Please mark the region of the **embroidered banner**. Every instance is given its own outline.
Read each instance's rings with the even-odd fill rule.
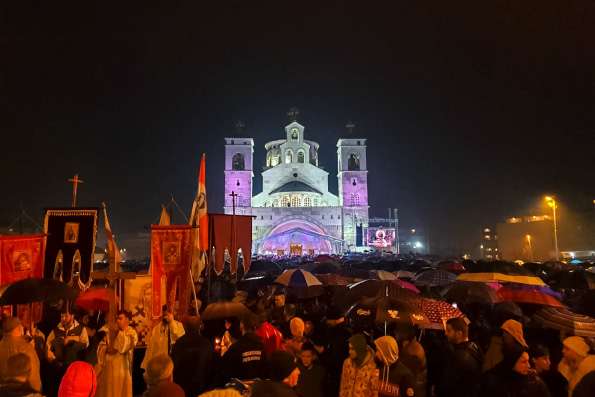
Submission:
[[[27,278],[32,277],[43,278],[45,235],[16,235],[14,236],[0,236],[0,285],[9,284]]]
[[[209,227],[211,239],[211,247],[214,247],[215,253],[211,261],[215,271],[219,274],[224,270],[225,252],[227,251],[230,258],[230,266],[232,275],[237,272],[238,254],[239,250],[241,249],[244,270],[245,274],[249,270],[250,266],[252,242],[252,216],[239,215],[209,214]]]
[[[176,297],[179,302],[178,312],[181,316],[187,314],[190,288],[189,283],[189,276],[192,248],[191,240],[192,234],[192,225],[171,225],[167,226],[151,225],[151,262],[152,284],[152,318],[159,318],[162,313],[162,304],[167,303],[172,309],[175,305]],[[162,283],[165,283],[166,295],[166,302],[162,301]]]
[[[98,208],[56,208],[45,210],[44,225],[44,231],[47,235],[45,255],[45,262],[44,277],[58,279],[76,287],[80,281],[84,284],[88,282],[92,271],[93,259],[96,244]]]

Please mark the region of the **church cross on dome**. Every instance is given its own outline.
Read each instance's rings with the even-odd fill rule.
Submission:
[[[348,131],[348,135],[353,135],[353,132],[356,126],[352,121],[348,121],[345,127],[346,127],[347,131]]]
[[[287,114],[287,115],[292,122],[296,122],[299,114],[300,114],[300,112],[298,108],[294,106],[295,107],[291,107]]]

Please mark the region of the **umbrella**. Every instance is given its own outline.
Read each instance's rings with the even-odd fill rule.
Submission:
[[[524,286],[505,285],[496,292],[499,299],[503,301],[510,301],[520,303],[535,304],[554,307],[565,307],[559,300],[537,288],[532,288]]]
[[[353,281],[351,278],[343,276],[336,274],[320,274],[316,277],[325,285],[346,286],[352,283]]]
[[[495,273],[463,273],[456,277],[458,281],[481,282],[487,283],[494,282],[511,282],[530,285],[544,286],[545,284],[539,277],[533,276],[527,276],[511,274]]]
[[[512,262],[500,261],[492,261],[488,262],[484,261],[479,261],[476,265],[469,269],[470,272],[479,273],[500,273],[509,275],[530,276],[535,276],[532,272],[522,266]]]
[[[400,279],[412,279],[415,277],[415,273],[408,271],[404,270],[400,270],[393,273]]]
[[[378,270],[376,273],[377,278],[380,280],[397,280],[398,278],[397,276],[392,273],[389,272],[384,270]]]
[[[322,263],[319,263],[314,265],[311,271],[312,274],[334,274],[338,273],[341,269],[339,265],[332,262],[326,262]]]
[[[575,313],[565,308],[558,308],[548,307],[542,309],[536,313],[533,318],[538,323],[545,327],[569,332],[578,336],[591,337],[595,337],[595,319],[588,316]]]
[[[80,308],[84,309],[88,311],[95,310],[100,310],[106,313],[109,309],[110,294],[113,298],[113,290],[108,288],[98,287],[90,288],[79,295],[75,301],[75,305]]]
[[[77,296],[79,291],[58,280],[50,279],[28,278],[13,283],[6,286],[0,292],[0,305],[6,305],[23,304],[46,301],[54,301],[59,299],[74,300]]]
[[[571,289],[590,290],[595,289],[595,275],[591,272],[579,269],[574,269],[569,271],[559,272],[550,278],[549,283],[552,287],[559,289]]]
[[[439,263],[438,266],[439,269],[455,273],[459,273],[467,271],[466,270],[465,266],[463,264],[455,262],[444,261],[444,262]]]
[[[338,299],[337,306],[339,307],[348,308],[365,298],[372,298],[378,296],[388,296],[411,304],[416,305],[420,298],[415,293],[408,289],[402,288],[390,281],[372,280],[364,280],[349,286],[346,293]]]
[[[267,261],[262,261],[259,260],[251,262],[250,267],[250,272],[257,272],[270,273],[277,274],[281,272],[282,270],[280,266],[273,262]]]
[[[491,305],[498,302],[499,300],[495,290],[486,284],[482,283],[474,283],[457,281],[450,287],[449,287],[444,295],[445,299],[450,302],[456,302],[460,304],[465,303],[479,303]]]
[[[275,283],[285,286],[288,290],[289,295],[293,295],[299,298],[308,298],[322,295],[324,291],[322,283],[310,272],[300,269],[292,269],[286,270],[275,280]]]
[[[442,270],[437,270],[433,269],[419,273],[414,279],[414,284],[421,286],[428,286],[430,287],[447,285],[453,283],[456,279],[456,275],[452,273]]]
[[[421,307],[424,314],[429,321],[429,323],[426,328],[439,329],[444,329],[445,320],[446,321],[451,318],[465,317],[463,313],[457,308],[446,302],[427,298],[423,298],[421,301]]]
[[[246,306],[241,303],[237,302],[216,302],[208,305],[204,311],[201,316],[203,320],[209,320],[231,318],[240,318],[253,314]]]
[[[397,285],[398,287],[409,290],[415,293],[415,294],[419,294],[420,290],[413,284],[409,282],[404,280],[397,279],[395,280],[390,280],[391,284]]]
[[[375,311],[375,319],[377,323],[385,323],[398,322],[428,326],[430,322],[417,305],[391,297],[379,294],[370,298],[363,298],[358,302],[350,307],[346,314],[353,313],[360,316],[370,316]]]
[[[498,303],[494,305],[494,315],[498,318],[503,319],[507,319],[512,318],[519,319],[523,317],[523,312],[521,308],[515,303],[510,301]]]

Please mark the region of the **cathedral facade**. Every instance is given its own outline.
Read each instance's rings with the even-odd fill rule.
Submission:
[[[261,255],[303,255],[338,254],[356,250],[357,231],[368,227],[368,205],[366,139],[352,138],[337,141],[338,183],[338,194],[331,193],[328,188],[329,173],[319,166],[318,143],[305,139],[305,127],[294,121],[284,127],[285,133],[283,138],[265,144],[266,154],[264,170],[261,174],[263,191],[253,195],[254,162],[253,156],[254,142],[252,138],[225,138],[225,191],[224,212],[231,215],[234,210],[237,215],[253,215],[253,253]]]

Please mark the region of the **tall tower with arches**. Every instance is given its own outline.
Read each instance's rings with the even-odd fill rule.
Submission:
[[[253,159],[254,143],[252,138],[225,138],[225,166],[224,213],[231,214],[233,210],[233,201],[232,192],[235,196],[235,200],[236,214],[241,215],[251,214],[252,199],[253,163]]]
[[[352,247],[356,247],[357,227],[361,231],[368,226],[368,212],[369,208],[368,201],[367,175],[366,154],[366,139],[360,138],[350,138],[346,139],[339,139],[337,143],[338,173],[338,185],[340,205],[343,209],[343,233],[345,242],[348,250]]]

